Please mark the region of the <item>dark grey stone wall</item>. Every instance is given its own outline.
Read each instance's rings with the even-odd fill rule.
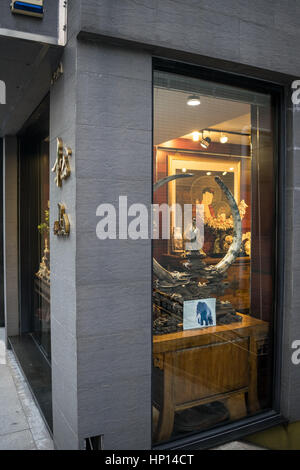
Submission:
[[[165,48],[234,62],[288,74],[300,74],[300,65],[298,57],[299,39],[299,23],[300,3],[296,0],[225,0],[150,0],[113,0],[81,0],[81,31],[132,41],[154,47]]]
[[[76,189],[77,257],[76,261],[77,281],[78,398],[79,430],[81,437],[104,434],[104,445],[106,449],[150,448],[151,442],[151,241],[113,240],[100,241],[96,236],[96,210],[98,205],[105,202],[118,206],[118,195],[128,195],[128,204],[139,201],[150,207],[152,194],[151,179],[152,170],[151,147],[152,109],[151,56],[129,50],[79,42],[78,47],[78,90],[76,148]]]
[[[103,202],[117,203],[119,195],[128,195],[128,204],[138,201],[150,206],[152,195],[151,177],[152,167],[151,148],[152,108],[151,55],[79,42],[72,36],[63,56],[64,74],[51,89],[50,155],[52,166],[55,160],[56,137],[60,136],[73,150],[71,161],[72,175],[60,188],[56,188],[51,175],[51,227],[57,214],[57,202],[64,202],[72,225],[69,240],[61,240],[51,234],[51,295],[54,440],[57,448],[81,448],[85,437],[104,434],[104,445],[106,449],[146,448],[151,446],[151,240],[137,241],[100,241],[96,236],[96,207]],[[127,432],[132,428],[139,432]]]
[[[300,340],[300,320],[299,316],[300,298],[300,251],[299,247],[300,231],[300,167],[299,163],[300,151],[300,106],[293,106],[289,95],[288,97],[287,122],[287,143],[286,192],[286,229],[285,233],[286,237],[285,244],[285,290],[284,313],[283,342],[283,356],[281,389],[282,401],[282,413],[292,421],[300,420],[300,407],[299,403],[300,385],[300,365],[293,365],[291,357],[294,350],[291,346],[295,340]]]
[[[77,86],[76,65],[77,45],[74,33],[70,28],[69,35],[69,40],[62,59],[64,73],[53,85],[50,89],[50,168],[53,167],[56,157],[56,137],[62,138],[65,145],[71,147],[73,154],[70,160],[71,172],[70,178],[64,181],[62,188],[58,188],[54,181],[55,174],[50,172],[50,254],[51,276],[51,333],[52,367],[53,428],[54,443],[57,449],[79,449],[78,424],[77,379],[77,324],[76,261],[76,135]],[[58,214],[58,203],[64,203],[70,222],[71,228],[69,238],[65,239],[54,236],[52,228]]]

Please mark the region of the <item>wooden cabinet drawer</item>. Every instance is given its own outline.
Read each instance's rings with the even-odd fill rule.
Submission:
[[[216,343],[205,346],[182,350],[173,353],[174,389],[174,401],[177,405],[228,392],[248,386],[249,378],[249,341],[247,337],[227,342]]]

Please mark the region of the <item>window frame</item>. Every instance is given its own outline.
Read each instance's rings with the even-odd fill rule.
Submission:
[[[165,443],[152,445],[153,450],[166,449],[183,449],[190,450],[205,449],[249,435],[288,421],[281,413],[281,407],[280,403],[281,393],[282,346],[283,340],[284,272],[285,222],[285,196],[286,177],[285,173],[286,151],[286,102],[287,90],[286,81],[282,83],[262,80],[252,76],[224,71],[217,68],[209,68],[197,65],[184,63],[158,57],[152,57],[152,94],[154,94],[154,71],[163,71],[185,76],[212,81],[271,95],[271,103],[274,120],[273,126],[274,134],[274,154],[278,157],[274,159],[275,197],[275,230],[274,251],[275,255],[274,266],[274,282],[273,286],[274,298],[273,325],[273,378],[272,383],[273,401],[271,410],[261,411],[257,415],[244,418],[236,422],[225,424],[209,430],[200,432],[189,436]],[[151,150],[153,159],[154,100],[154,99],[152,95],[152,146]],[[151,383],[152,390],[151,395],[151,415],[152,417],[153,377]],[[152,189],[154,181],[154,164],[152,164]],[[153,352],[151,349],[151,364]]]

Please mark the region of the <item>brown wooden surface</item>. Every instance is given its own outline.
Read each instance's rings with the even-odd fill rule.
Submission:
[[[186,402],[190,402],[214,395],[226,393],[232,390],[240,389],[248,385],[248,338],[239,338],[232,341],[218,343],[176,351],[176,371],[174,379],[174,400],[176,406]]]
[[[173,429],[175,412],[203,404],[219,400],[225,402],[232,420],[241,418],[247,414],[246,401],[246,392],[249,412],[256,412],[259,408],[257,397],[257,343],[268,336],[268,323],[240,313],[242,317],[242,322],[190,330],[162,335],[153,336],[153,345],[154,367],[159,371],[154,384],[154,402],[160,410],[159,421],[156,432],[156,440],[160,441],[169,439]]]
[[[261,336],[266,335],[268,331],[268,323],[252,317],[238,313],[242,318],[242,322],[238,322],[227,325],[220,325],[171,333],[164,335],[153,335],[153,352],[158,353],[171,351],[175,351],[178,349],[209,344],[227,340],[232,340],[238,337],[244,337],[252,335]]]

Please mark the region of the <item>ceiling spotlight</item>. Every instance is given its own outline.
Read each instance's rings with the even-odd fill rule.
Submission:
[[[211,175],[211,172],[207,172],[206,175],[209,176]]]
[[[200,139],[200,133],[198,131],[194,131],[192,134],[192,137],[194,142],[198,142]]]
[[[232,167],[228,169],[231,171],[234,171],[234,168]]]
[[[182,168],[182,172],[185,173],[186,173],[187,169],[186,168]]]
[[[223,144],[228,142],[228,137],[225,135],[221,134],[220,140],[221,144],[222,142]]]
[[[227,173],[227,171],[224,171],[222,174],[224,177]]]
[[[204,139],[203,137],[200,143],[201,146],[205,149],[207,149],[209,146],[211,142],[211,141],[210,137],[205,137]]]
[[[190,95],[187,100],[187,105],[192,106],[197,106],[201,104],[201,102],[199,96],[195,95]]]

